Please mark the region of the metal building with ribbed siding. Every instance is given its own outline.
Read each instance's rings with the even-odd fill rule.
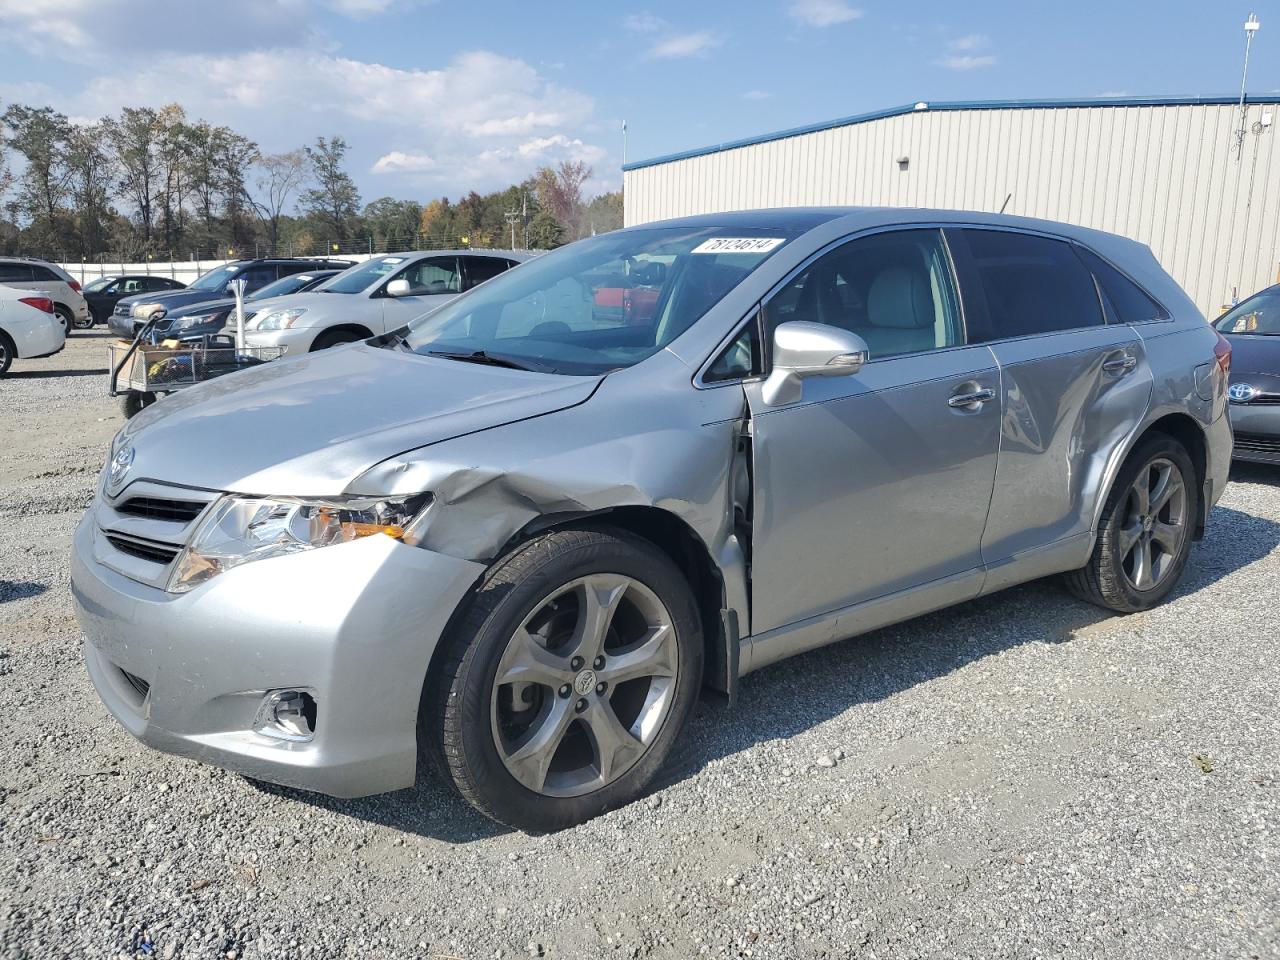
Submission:
[[[721,210],[804,205],[891,205],[999,211],[1083,225],[1125,235],[1146,244],[1210,318],[1232,301],[1280,280],[1280,150],[1275,146],[1280,119],[1280,96],[1248,96],[1242,125],[1239,97],[1171,97],[1062,100],[919,103],[624,165],[625,220],[628,225]]]

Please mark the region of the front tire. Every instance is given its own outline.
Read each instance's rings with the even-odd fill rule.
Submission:
[[[464,798],[489,818],[523,830],[546,833],[572,826],[638,798],[659,770],[692,710],[701,682],[703,644],[699,615],[689,585],[675,564],[652,544],[622,531],[603,527],[555,530],[518,547],[491,567],[465,613],[444,638],[441,664],[426,685],[419,742],[447,772]]]
[[[316,338],[309,352],[315,352],[336,346],[356,342],[366,338],[353,331],[339,330],[324,333]]]
[[[96,319],[91,310],[84,319],[76,318],[71,322],[74,329],[81,330],[89,330],[95,325]]]
[[[1078,597],[1119,614],[1148,610],[1163,601],[1180,579],[1189,556],[1199,505],[1200,491],[1191,457],[1180,442],[1162,433],[1153,433],[1138,444],[1119,472],[1101,515],[1097,540],[1088,565],[1065,576],[1068,589]]]
[[[8,372],[16,355],[16,348],[11,338],[4,331],[0,331],[0,377]]]

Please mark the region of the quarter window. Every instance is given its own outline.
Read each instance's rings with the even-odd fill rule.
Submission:
[[[32,268],[29,264],[9,262],[0,262],[0,283],[32,282],[33,278]]]
[[[739,379],[759,373],[762,368],[758,318],[753,318],[740,333],[721,353],[706,370],[703,376],[703,381],[708,383]]]
[[[969,310],[968,332],[971,343],[1006,339],[1102,325],[1104,321],[1093,277],[1067,242],[1016,232],[966,229],[961,232],[967,242],[972,277],[966,277],[965,296],[970,308],[978,296],[985,300],[986,316],[979,310]]]
[[[766,329],[772,331],[779,323],[808,320],[856,332],[868,345],[872,360],[954,346],[965,340],[948,258],[939,230],[906,230],[871,235],[850,241],[819,258],[781,289],[765,307]]]
[[[1108,314],[1108,323],[1139,323],[1167,319],[1169,314],[1136,284],[1114,267],[1096,254],[1086,248],[1078,247],[1078,251],[1093,273],[1099,285]]]

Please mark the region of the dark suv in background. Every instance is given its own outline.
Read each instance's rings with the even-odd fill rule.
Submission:
[[[144,322],[159,313],[162,318],[171,310],[203,302],[226,299],[234,296],[230,285],[233,280],[244,278],[247,282],[245,293],[249,294],[283,277],[312,270],[343,270],[354,265],[353,261],[297,258],[266,258],[233,261],[211,270],[183,289],[174,291],[140,294],[123,298],[117,304],[109,320],[109,328],[119,336],[131,339]]]
[[[148,337],[155,342],[168,338],[190,341],[221,333],[226,328],[228,333],[234,333],[236,300],[232,297],[219,300],[207,301],[168,310],[165,316],[157,321]],[[310,270],[285,276],[244,296],[246,324],[256,313],[260,305],[264,301],[310,291],[343,271],[335,269]]]
[[[108,275],[87,283],[83,288],[82,293],[89,306],[90,319],[86,326],[107,323],[117,303],[125,297],[184,289],[185,283],[167,277],[143,275]]]

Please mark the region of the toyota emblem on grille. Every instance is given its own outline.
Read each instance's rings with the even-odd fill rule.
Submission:
[[[118,451],[112,459],[108,471],[108,483],[110,487],[117,488],[121,485],[133,462],[135,453],[133,446],[127,446]]]
[[[1254,398],[1257,394],[1258,390],[1250,384],[1244,383],[1235,383],[1230,386],[1228,392],[1229,397],[1232,401],[1243,403],[1248,402]]]

